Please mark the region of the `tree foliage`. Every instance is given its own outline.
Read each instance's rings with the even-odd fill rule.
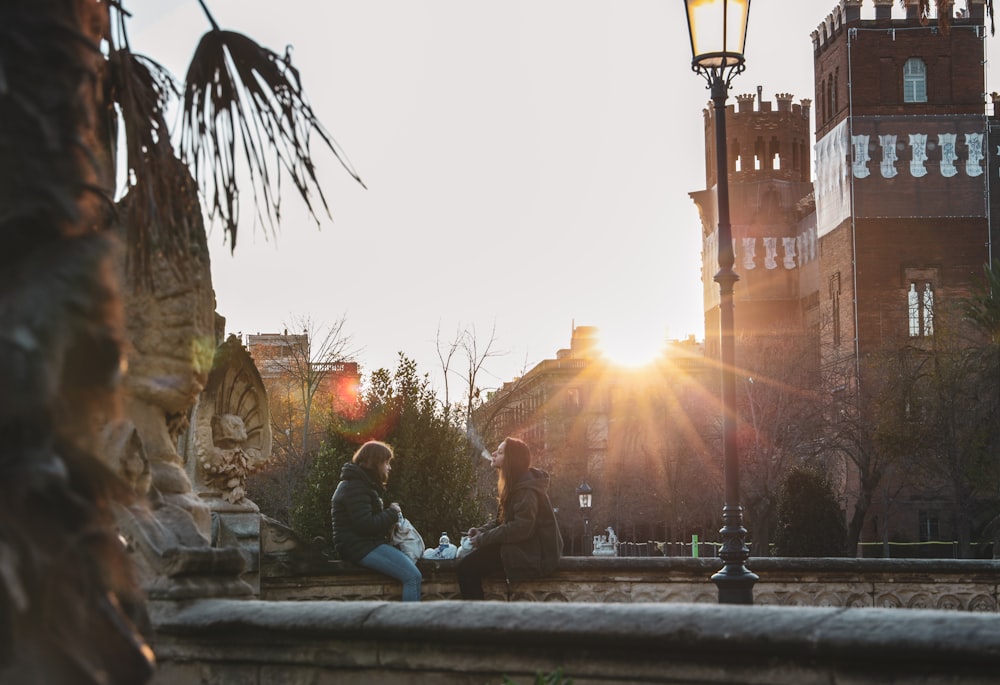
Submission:
[[[342,316],[329,326],[317,323],[307,316],[296,316],[284,329],[297,332],[283,337],[281,346],[260,345],[252,351],[267,390],[273,439],[272,454],[267,466],[248,477],[248,490],[250,497],[266,515],[286,523],[290,522],[296,498],[303,487],[324,434],[324,426],[330,413],[353,415],[357,409],[357,392],[340,393],[339,386],[329,383],[337,368],[357,353],[351,345],[351,337],[343,332],[347,316]]]
[[[812,391],[819,377],[817,349],[810,339],[797,332],[778,328],[765,333],[759,333],[738,344],[741,352],[735,399],[739,412],[737,427],[742,487],[742,503],[746,508],[748,528],[751,534],[751,555],[769,556],[772,529],[776,521],[780,485],[790,470],[805,461],[817,460],[818,440],[823,428],[822,409],[817,393]]]
[[[844,517],[828,478],[819,471],[806,467],[792,467],[780,485],[777,509],[777,528],[774,538],[776,554],[780,556],[813,557],[843,556],[846,531]]]
[[[330,543],[330,499],[338,482],[342,465],[350,460],[356,448],[369,439],[383,440],[392,446],[395,456],[388,488],[388,501],[399,502],[404,513],[432,547],[441,532],[446,532],[455,540],[463,530],[480,522],[482,515],[473,498],[473,472],[462,428],[450,420],[431,388],[427,376],[419,374],[415,362],[400,354],[396,371],[380,369],[371,374],[365,390],[360,418],[332,417],[327,428],[327,437],[319,451],[292,518],[293,529],[308,539],[320,538]]]

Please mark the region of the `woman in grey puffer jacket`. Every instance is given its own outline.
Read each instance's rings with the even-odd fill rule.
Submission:
[[[369,441],[360,447],[354,455],[351,462],[343,466],[340,481],[331,500],[331,508],[334,546],[341,560],[349,561],[384,574],[402,582],[402,601],[419,601],[421,597],[422,575],[413,561],[398,549],[388,544],[388,538],[402,513],[397,502],[385,507],[383,500],[393,457],[392,448],[383,442]]]

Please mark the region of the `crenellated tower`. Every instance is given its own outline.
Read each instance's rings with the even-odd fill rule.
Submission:
[[[920,420],[921,392],[886,370],[885,359],[934,360],[970,339],[962,305],[992,257],[990,210],[1000,213],[1000,192],[991,196],[990,185],[1000,185],[1000,141],[999,94],[987,104],[985,70],[986,0],[959,0],[948,5],[949,17],[921,17],[918,0],[858,0],[841,0],[812,33],[816,98],[793,103],[791,94],[777,94],[775,107],[758,95],[737,95],[726,116],[730,211],[739,280],[735,289],[736,364],[749,376],[755,349],[764,349],[768,336],[800,333],[815,350],[816,382],[804,389],[821,391],[834,426],[858,419],[857,426],[872,418],[866,392],[878,388],[879,397],[897,397],[909,420]],[[952,495],[938,482],[906,482],[906,467],[871,474],[847,457],[837,467],[853,536],[862,541],[929,538],[968,539],[969,521],[958,514]],[[705,109],[706,189],[691,193],[702,218],[706,355],[718,357],[717,216],[713,110]],[[900,495],[894,500],[875,501],[872,485]],[[815,103],[815,146],[809,146],[810,103]],[[810,184],[810,150],[815,164],[815,178]]]
[[[815,259],[814,233],[801,219],[811,211],[810,99],[795,102],[792,94],[778,93],[774,102],[764,100],[759,86],[756,94],[737,94],[736,105],[728,105],[726,118],[730,211],[738,277],[735,294],[737,336],[770,334],[791,329],[800,330],[804,324],[800,302],[804,288],[815,287],[814,278],[807,277],[807,265]],[[704,109],[704,129],[706,148],[706,190],[690,193],[702,217],[703,254],[702,278],[704,291],[707,355],[718,356],[718,288],[712,279],[718,268],[716,193],[715,115],[712,106]]]
[[[906,17],[892,18],[893,0],[874,0],[875,18],[862,18],[863,0],[843,0],[812,35],[816,91],[816,214],[821,263],[820,292],[825,367],[841,366],[842,387],[857,385],[860,361],[876,350],[901,343],[929,344],[934,334],[932,307],[942,324],[947,310],[959,302],[989,259],[987,195],[987,127],[984,65],[984,0],[972,0],[944,27],[938,19],[921,22],[917,0],[906,0]]]

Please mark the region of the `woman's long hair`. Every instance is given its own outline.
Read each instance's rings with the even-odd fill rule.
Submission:
[[[510,494],[514,485],[527,473],[531,466],[531,454],[528,445],[517,438],[507,437],[504,442],[504,461],[499,472],[498,483],[498,519],[503,522]]]
[[[372,440],[363,444],[353,455],[352,462],[369,473],[373,480],[384,487],[386,485],[379,470],[382,464],[391,461],[394,455],[391,446],[383,442]]]

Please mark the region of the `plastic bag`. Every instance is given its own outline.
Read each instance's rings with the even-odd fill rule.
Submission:
[[[456,554],[456,558],[462,558],[470,553],[473,549],[472,545],[471,540],[468,536],[462,536],[461,541]]]
[[[415,562],[420,559],[425,549],[425,544],[422,538],[410,522],[400,514],[398,522],[394,528],[390,538],[390,544],[399,549],[411,559]]]
[[[451,544],[450,539],[445,532],[439,539],[439,546],[432,548],[427,548],[423,554],[423,558],[427,559],[446,560],[455,558],[457,553],[458,549],[455,545]]]

